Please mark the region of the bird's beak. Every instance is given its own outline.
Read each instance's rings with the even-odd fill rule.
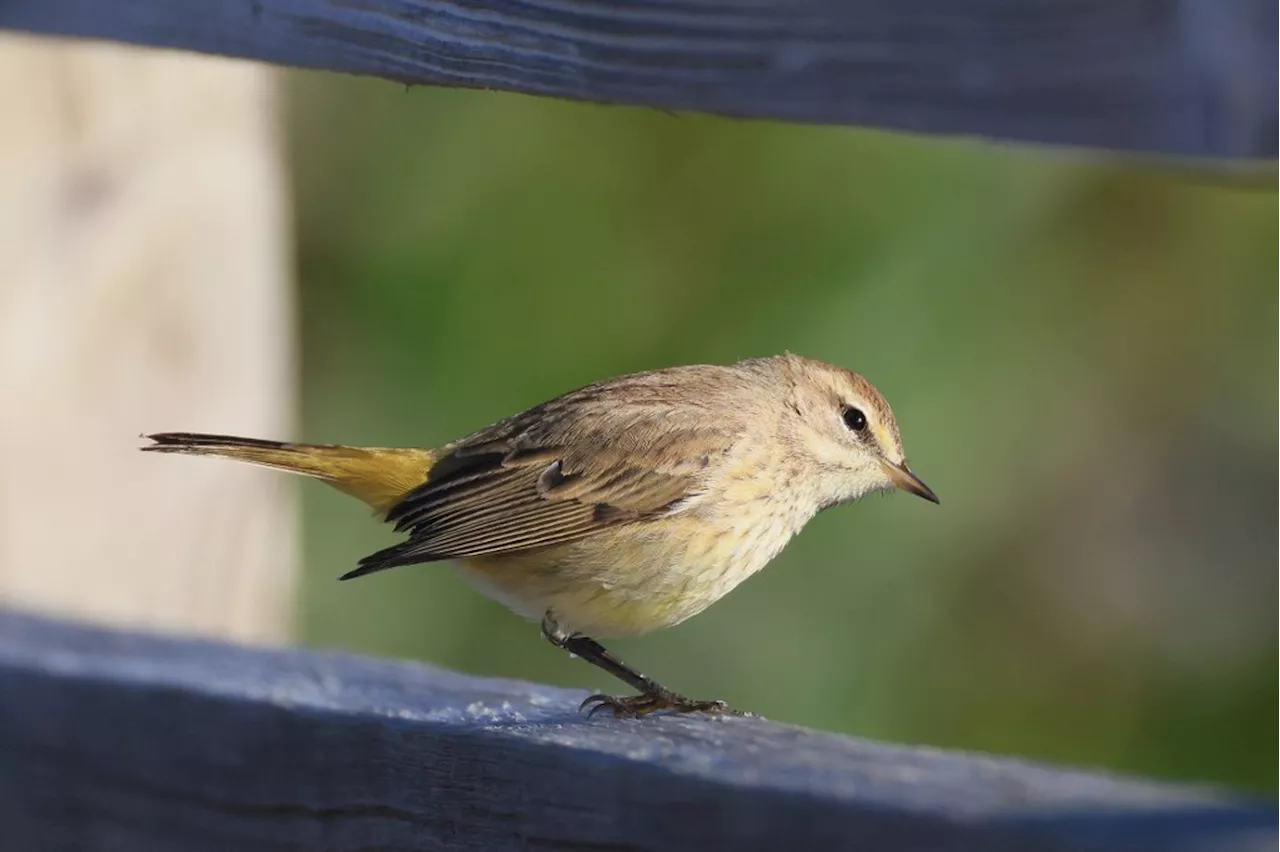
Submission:
[[[932,490],[917,476],[911,471],[904,460],[899,466],[886,461],[882,463],[884,469],[891,482],[898,488],[921,497],[938,505],[941,501]]]

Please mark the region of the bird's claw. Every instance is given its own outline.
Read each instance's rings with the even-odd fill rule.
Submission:
[[[590,717],[599,712],[609,712],[616,718],[637,718],[659,711],[671,711],[677,713],[701,712],[710,714],[743,716],[747,714],[731,709],[721,700],[693,700],[677,694],[646,694],[621,697],[595,693],[583,701],[579,709]]]

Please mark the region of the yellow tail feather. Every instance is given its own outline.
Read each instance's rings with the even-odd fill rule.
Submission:
[[[147,451],[223,457],[306,475],[320,479],[338,490],[362,500],[380,513],[386,514],[410,491],[423,483],[437,456],[429,450],[405,448],[367,448],[330,445],[294,444],[229,436],[191,433],[160,433],[146,436],[156,443],[140,448]]]

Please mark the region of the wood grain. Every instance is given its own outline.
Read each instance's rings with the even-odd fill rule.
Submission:
[[[955,0],[766,0],[732,3],[721,0],[359,0],[187,0],[8,0],[0,5],[0,27],[245,57],[279,64],[379,76],[412,83],[506,90],[574,99],[807,122],[841,124],[1196,157],[1273,159],[1277,152],[1277,6],[1270,0],[988,0],[960,3]]]
[[[1210,789],[1165,785],[986,756],[882,744],[757,720],[672,717],[625,721],[583,717],[576,711],[582,693],[514,681],[474,678],[424,666],[297,650],[255,650],[206,642],[123,634],[0,612],[0,847],[27,850],[358,850],[652,849],[665,851],[723,849],[1050,850],[1054,852],[1275,849],[1276,803],[1238,799]]]

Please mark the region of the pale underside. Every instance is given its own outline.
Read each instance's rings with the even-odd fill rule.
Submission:
[[[523,615],[537,620],[547,613],[564,629],[599,637],[635,635],[678,624],[705,609],[764,566],[783,548],[808,518],[764,501],[753,501],[728,512],[718,512],[711,519],[697,510],[640,524],[609,529],[577,541],[538,550],[459,560],[460,572],[475,588]]]

